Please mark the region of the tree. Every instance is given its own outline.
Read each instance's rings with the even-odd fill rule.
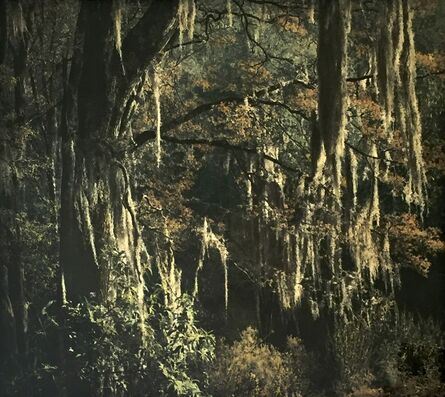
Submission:
[[[79,13],[76,35],[77,45],[73,53],[73,58],[65,93],[62,126],[63,163],[61,221],[61,263],[66,281],[67,293],[70,298],[79,298],[93,293],[105,300],[109,292],[105,288],[108,269],[104,268],[101,258],[106,246],[114,245],[126,253],[138,279],[142,282],[140,234],[134,212],[127,171],[113,150],[116,140],[126,140],[125,128],[132,99],[131,94],[141,79],[141,75],[167,43],[172,34],[177,6],[176,2],[157,2],[152,3],[143,16],[128,34],[120,49],[120,25],[113,31],[113,23],[119,25],[119,5],[114,5],[114,21],[111,4],[82,2]]]
[[[13,82],[9,81],[3,94],[3,101],[10,101],[4,110],[5,117],[2,128],[2,165],[0,194],[1,214],[0,238],[2,242],[0,271],[1,285],[0,289],[1,301],[0,330],[3,355],[0,363],[2,370],[17,371],[26,366],[28,350],[27,331],[27,308],[24,292],[24,271],[21,253],[21,228],[17,216],[24,204],[22,197],[23,188],[20,178],[20,172],[15,165],[15,161],[24,155],[21,143],[25,132],[17,126],[23,121],[25,101],[25,79],[27,50],[27,41],[24,35],[23,11],[20,3],[14,5],[8,10],[4,1],[0,5],[0,15],[2,23],[1,37],[2,45],[0,57],[0,67],[6,67],[7,45],[3,44],[9,42],[13,61]],[[9,18],[12,25],[13,35],[9,35],[6,22]]]

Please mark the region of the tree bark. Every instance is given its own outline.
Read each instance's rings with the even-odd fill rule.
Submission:
[[[153,1],[143,17],[129,33],[123,43],[123,69],[117,52],[113,45],[113,30],[110,2],[82,2],[80,10],[76,36],[76,48],[71,68],[67,92],[65,96],[62,127],[62,158],[63,168],[61,188],[61,262],[64,274],[68,299],[75,300],[93,296],[101,300],[106,299],[111,293],[107,280],[109,269],[106,258],[111,248],[124,253],[137,278],[141,280],[140,246],[141,242],[132,204],[129,180],[123,164],[112,148],[118,139],[127,139],[126,135],[119,134],[124,105],[131,90],[142,72],[155,58],[171,36],[173,32],[177,8],[177,0]]]
[[[61,183],[60,234],[60,263],[67,299],[72,302],[79,302],[85,299],[102,302],[115,298],[120,292],[108,282],[113,260],[109,257],[114,253],[124,253],[129,276],[138,293],[141,323],[144,319],[143,298],[143,281],[142,242],[132,202],[131,186],[124,159],[119,156],[114,148],[130,138],[128,131],[122,128],[124,109],[132,90],[173,34],[177,11],[177,0],[153,0],[145,14],[124,39],[122,47],[122,60],[113,44],[114,36],[111,2],[97,1],[81,1],[76,29],[72,61],[69,68],[65,65],[65,81],[60,128],[62,173]],[[66,374],[67,394],[71,396],[84,395],[98,395],[94,385],[87,385],[77,379],[76,364],[62,358]],[[66,301],[61,287],[61,304]]]
[[[314,151],[320,153],[324,150],[333,175],[335,190],[338,195],[341,176],[340,172],[344,149],[346,134],[347,89],[346,85],[347,63],[347,36],[350,28],[351,14],[351,0],[319,0],[318,24],[319,30],[317,56],[317,66],[319,86],[318,99],[319,133],[322,139],[320,150]],[[312,161],[317,163],[318,158]]]
[[[22,247],[20,225],[17,215],[22,208],[22,189],[20,185],[16,163],[17,159],[23,155],[24,147],[17,144],[20,140],[19,132],[16,127],[24,115],[26,56],[27,56],[26,43],[24,35],[8,38],[8,5],[1,1],[0,7],[1,35],[0,39],[5,41],[0,49],[0,67],[10,61],[14,70],[15,84],[10,93],[4,86],[0,90],[14,104],[9,108],[2,109],[11,116],[15,115],[13,124],[2,120],[1,131],[0,159],[1,163],[0,172],[0,348],[0,359],[1,369],[13,376],[18,374],[26,368],[28,351],[27,334],[27,307],[24,288],[24,271],[21,253]],[[12,59],[7,58],[7,49],[8,45],[12,55]]]

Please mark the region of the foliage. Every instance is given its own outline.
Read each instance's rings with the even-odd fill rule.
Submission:
[[[388,217],[389,222],[389,233],[392,240],[392,257],[404,266],[411,266],[424,276],[427,276],[431,263],[431,259],[445,250],[445,243],[441,238],[441,234],[438,228],[432,227],[422,228],[414,215],[409,213],[405,213],[398,216],[394,215]]]
[[[375,300],[373,307],[367,312],[348,323],[339,323],[332,340],[332,347],[340,367],[341,376],[336,388],[342,393],[357,390],[364,386],[371,388],[382,388],[395,395],[407,395],[414,390],[421,395],[434,395],[444,388],[441,382],[441,372],[443,368],[442,356],[444,345],[444,334],[439,325],[431,319],[426,320],[418,318],[404,312],[399,313],[397,307],[388,300],[384,299]]]
[[[181,0],[177,1],[107,2],[0,1],[0,246],[0,265],[8,268],[8,279],[0,285],[0,347],[23,340],[11,359],[0,352],[0,393],[29,395],[166,396],[185,395],[306,396],[326,386],[342,394],[364,387],[409,395],[408,387],[426,395],[440,389],[439,356],[444,344],[436,322],[398,313],[396,302],[403,307],[404,270],[419,272],[423,289],[443,289],[443,185],[445,173],[445,59],[444,0],[345,1]],[[352,4],[351,20],[334,29],[323,49],[323,12],[334,3],[346,9]],[[167,7],[176,30],[155,43],[164,32],[157,25]],[[70,270],[78,277],[66,277],[67,291],[82,292],[66,303],[61,275]],[[319,139],[329,142],[331,129],[336,150],[323,157]],[[146,16],[157,22],[145,27],[149,33],[134,37]],[[99,274],[96,288],[82,285],[95,282],[82,271],[87,268]],[[425,298],[414,288],[409,293],[416,309]],[[317,386],[325,370],[335,385]],[[335,117],[320,117],[321,101],[327,114],[341,104]],[[309,350],[312,330],[324,329]],[[154,42],[157,53],[142,63]],[[215,334],[236,342],[220,341],[215,351]],[[139,54],[126,51],[146,41]],[[435,312],[443,312],[442,303],[434,303]],[[322,78],[322,63],[329,73]],[[337,81],[341,90],[328,87]],[[339,73],[329,68],[341,65]]]
[[[310,357],[305,350],[301,340],[289,336],[286,352],[281,352],[271,345],[265,343],[258,337],[258,331],[250,327],[241,333],[240,339],[229,345],[222,341],[218,347],[215,361],[210,368],[209,374],[210,378],[209,391],[212,396],[234,396],[243,395],[263,397],[272,396],[308,396]]]
[[[184,294],[176,300],[174,308],[163,307],[159,303],[154,303],[153,309],[160,314],[153,317],[154,322],[154,329],[157,330],[154,335],[154,342],[157,346],[156,357],[152,358],[157,360],[160,373],[163,378],[162,382],[164,389],[160,388],[159,393],[171,390],[177,395],[201,395],[202,386],[206,384],[207,376],[203,366],[214,358],[214,337],[209,333],[198,327],[196,323],[194,302],[191,296]]]
[[[205,382],[205,373],[199,371],[203,364],[213,357],[213,339],[208,333],[197,327],[194,317],[194,309],[190,298],[184,295],[173,309],[165,306],[161,299],[161,294],[156,292],[151,294],[148,304],[148,317],[142,334],[140,327],[138,309],[132,303],[117,302],[111,307],[92,304],[88,302],[69,309],[69,317],[68,324],[72,324],[73,329],[68,331],[72,343],[69,350],[75,358],[77,368],[81,368],[82,377],[91,384],[95,384],[100,388],[103,384],[114,385],[113,393],[130,391],[135,395],[145,395],[149,391],[157,395],[200,395],[200,384]],[[92,335],[76,331],[84,328],[94,330]],[[90,340],[97,341],[91,346]]]
[[[10,381],[15,383],[5,384],[5,390],[10,387],[14,390],[32,385],[37,395],[47,395],[49,384],[59,390],[64,387],[64,382],[71,377],[78,375],[86,388],[99,395],[108,392],[118,395],[128,393],[135,396],[157,395],[162,396],[198,396],[206,382],[206,374],[203,370],[205,364],[214,357],[214,339],[209,333],[198,327],[195,318],[195,311],[190,296],[183,295],[174,309],[164,306],[161,290],[153,290],[147,303],[148,315],[142,331],[137,304],[122,299],[106,304],[99,304],[92,300],[86,300],[76,305],[66,304],[63,309],[63,313],[58,312],[55,301],[50,301],[43,309],[39,317],[40,327],[32,341],[35,360],[34,366],[28,374]],[[60,347],[61,338],[65,339],[62,361],[56,362],[52,361],[52,353]],[[45,346],[52,346],[49,350],[39,350]]]

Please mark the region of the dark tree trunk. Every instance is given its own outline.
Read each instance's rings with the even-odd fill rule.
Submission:
[[[314,174],[320,173],[324,163],[321,159],[324,151],[329,172],[332,177],[335,195],[339,201],[341,196],[340,190],[343,169],[346,135],[346,113],[348,104],[347,97],[346,77],[347,73],[347,41],[351,20],[351,0],[319,0],[318,25],[319,29],[317,55],[318,89],[318,123],[313,119],[313,127],[311,143],[312,162]],[[326,306],[320,308],[319,319],[306,322],[310,324],[309,330],[310,334],[317,337],[308,339],[316,353],[321,359],[322,370],[319,377],[322,388],[326,390],[328,395],[335,395],[335,382],[338,377],[339,366],[331,344],[325,343],[320,345],[320,341],[329,341],[335,330],[335,322],[332,314]],[[327,263],[321,262],[321,278],[326,279],[333,277]],[[319,256],[325,257],[328,241],[321,241]],[[334,272],[339,274],[339,269],[335,267]],[[338,266],[338,261],[333,262]]]
[[[1,132],[0,160],[3,164],[0,170],[0,348],[0,371],[12,375],[20,374],[25,368],[27,361],[28,348],[27,339],[27,307],[24,288],[24,271],[21,253],[22,249],[20,226],[17,215],[22,208],[21,190],[16,162],[23,154],[24,147],[16,143],[21,141],[16,126],[22,119],[24,111],[25,95],[26,47],[25,38],[21,35],[8,38],[8,8],[4,1],[0,3],[0,21],[2,25],[0,31],[2,46],[0,50],[0,66],[6,63],[6,47],[10,44],[15,81],[13,92],[9,92],[5,87],[1,87],[2,94],[12,100],[14,108],[4,109],[5,113],[15,114],[14,123],[8,123],[2,119]]]
[[[64,273],[68,298],[75,300],[92,295],[101,300],[109,296],[111,287],[107,283],[108,269],[105,258],[111,248],[124,253],[137,278],[141,282],[140,238],[132,204],[129,180],[123,162],[115,152],[116,143],[128,140],[127,132],[120,129],[124,106],[131,90],[137,82],[142,72],[154,59],[172,35],[177,11],[177,0],[164,1],[158,0],[152,2],[146,13],[129,33],[123,43],[123,65],[113,45],[113,24],[110,2],[83,2],[80,9],[76,38],[77,48],[71,68],[64,104],[62,127],[62,157],[63,169],[61,190],[61,262]]]
[[[70,301],[79,302],[85,298],[99,302],[115,298],[119,291],[108,282],[111,263],[109,256],[111,251],[124,253],[131,280],[138,292],[138,302],[140,306],[140,320],[144,321],[143,294],[143,282],[142,243],[133,207],[129,177],[125,167],[125,159],[114,149],[129,144],[129,134],[121,125],[128,120],[122,120],[123,110],[132,90],[173,34],[177,11],[177,0],[153,0],[145,14],[127,35],[122,46],[122,61],[114,45],[114,35],[111,2],[82,1],[76,28],[74,51],[69,73],[65,66],[65,85],[60,128],[62,164],[60,226],[60,259],[62,275],[66,289],[66,298]],[[75,364],[62,358],[66,374],[67,394],[71,396],[84,395],[99,395],[94,385],[86,385],[79,381]],[[65,300],[62,292],[61,303]]]
[[[320,148],[312,148],[312,152],[316,154],[325,151],[328,163],[332,170],[333,179],[337,188],[340,184],[340,163],[343,157],[346,128],[347,92],[346,82],[347,64],[347,37],[350,25],[350,10],[351,4],[350,0],[319,0],[318,24],[319,30],[317,56],[317,66],[319,87],[318,98],[318,112],[319,120],[317,133],[321,136]],[[318,158],[313,161],[318,162]]]
[[[318,106],[320,129],[327,156],[334,154],[336,144],[342,125],[342,118],[345,112],[346,82],[345,78],[346,56],[346,41],[348,17],[344,14],[348,13],[348,0],[320,0],[319,5],[319,18],[318,25],[319,29],[317,59],[317,65],[319,85],[319,95]]]
[[[6,0],[0,0],[0,65],[2,65],[3,64],[6,57],[7,49],[8,38],[7,19],[7,11]]]

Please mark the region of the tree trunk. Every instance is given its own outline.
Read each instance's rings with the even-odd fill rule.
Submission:
[[[346,132],[347,89],[346,85],[347,61],[347,36],[350,28],[351,10],[351,0],[319,0],[318,26],[319,30],[317,56],[317,66],[319,86],[318,101],[319,131],[321,138],[321,148],[312,151],[316,154],[325,151],[328,163],[331,167],[336,188],[340,185],[340,164],[343,158]],[[317,163],[318,158],[313,162]]]
[[[2,44],[0,50],[0,66],[7,63],[8,50],[11,50],[15,82],[14,89],[9,91],[6,87],[0,87],[0,92],[7,98],[9,103],[13,102],[13,107],[4,110],[14,121],[10,123],[3,119],[0,132],[0,246],[0,372],[4,370],[6,375],[17,376],[25,367],[28,350],[27,343],[27,309],[24,290],[24,272],[21,254],[22,250],[19,221],[17,215],[21,209],[21,191],[16,164],[17,159],[21,156],[24,149],[19,143],[21,138],[17,126],[23,118],[25,97],[24,86],[24,79],[26,68],[26,45],[24,36],[8,37],[8,12],[10,8],[3,0],[0,4],[0,40]],[[19,2],[14,6],[21,7]]]
[[[113,44],[113,24],[111,2],[83,2],[80,9],[76,38],[76,49],[68,83],[62,126],[62,158],[63,168],[61,190],[61,262],[64,274],[68,299],[75,300],[94,296],[99,300],[106,299],[116,293],[107,281],[110,269],[109,258],[111,251],[123,252],[138,282],[142,282],[141,265],[141,240],[132,203],[130,182],[123,162],[114,149],[117,144],[128,141],[127,132],[120,129],[124,106],[131,91],[145,69],[165,45],[172,34],[176,16],[177,0],[164,1],[158,0],[152,2],[146,13],[129,33],[124,41],[122,51],[122,62]]]
[[[174,32],[178,0],[153,0],[145,14],[127,35],[122,46],[122,58],[113,44],[114,38],[112,7],[112,2],[82,1],[78,17],[73,54],[70,71],[65,73],[65,85],[60,129],[62,162],[60,222],[60,258],[62,281],[66,287],[66,298],[74,303],[86,299],[100,303],[114,299],[121,292],[108,281],[113,264],[112,256],[118,253],[123,256],[128,270],[127,274],[137,293],[134,298],[139,306],[141,326],[144,323],[143,286],[143,246],[132,202],[131,185],[125,165],[125,158],[117,152],[116,147],[122,148],[130,142],[128,131],[120,127],[129,121],[123,117],[125,106],[134,87],[145,74],[145,70],[155,58],[171,37]],[[86,395],[98,395],[94,385],[89,385],[79,382],[76,364],[62,357],[62,365],[67,376],[66,382],[69,396]],[[145,330],[141,327],[141,339]],[[62,292],[61,303],[65,300]]]

